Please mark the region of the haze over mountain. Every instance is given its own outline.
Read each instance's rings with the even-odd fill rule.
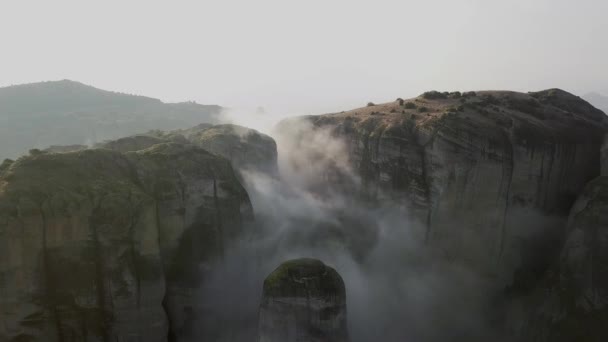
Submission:
[[[54,145],[92,144],[154,129],[172,130],[186,128],[202,123],[216,123],[220,120],[222,108],[214,105],[201,105],[193,102],[177,103],[164,103],[157,99],[101,90],[75,81],[63,80],[28,84],[0,88],[0,159],[17,157],[32,148],[43,148]]]

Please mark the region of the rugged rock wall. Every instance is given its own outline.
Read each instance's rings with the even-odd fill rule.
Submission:
[[[186,341],[200,311],[193,294],[211,261],[222,257],[224,243],[240,230],[242,221],[250,220],[252,213],[248,196],[236,178],[228,161],[194,146],[174,143],[163,143],[141,151],[124,154],[108,150],[87,150],[79,152],[56,154],[37,154],[4,163],[0,172],[0,332],[0,341],[48,341],[52,342],[93,341]]]
[[[604,114],[576,96],[557,89],[528,94],[509,92],[449,93],[430,92],[411,100],[398,100],[393,103],[374,105],[346,112],[303,118],[305,122],[312,123],[314,133],[324,129],[346,142],[350,167],[359,178],[353,181],[338,168],[326,176],[334,188],[341,185],[344,189],[378,204],[385,200],[399,203],[425,226],[421,234],[428,243],[439,248],[449,259],[464,261],[491,277],[495,277],[501,285],[510,284],[514,273],[536,275],[538,270],[545,268],[558,251],[569,209],[587,182],[599,174],[599,151],[608,120]],[[299,123],[292,120],[280,123],[278,131],[287,134],[299,134],[303,143],[310,139],[310,132],[293,130]],[[528,269],[521,269],[523,259]]]
[[[568,235],[559,260],[555,268],[548,273],[540,287],[531,298],[529,306],[533,309],[532,317],[524,326],[524,341],[543,342],[598,342],[608,340],[608,330],[605,325],[608,320],[608,176],[602,176],[591,182],[577,201],[571,213],[568,228]]]
[[[295,342],[299,341],[316,342],[326,341],[337,342],[348,342],[348,336],[346,322],[346,299],[344,282],[338,273],[332,268],[325,265],[320,261],[312,259],[299,259],[285,262],[264,280],[263,295],[259,317],[259,342]]]
[[[605,325],[608,320],[608,175],[605,168],[608,157],[605,143],[602,149],[602,175],[589,183],[571,210],[568,224],[567,235],[559,258],[536,289],[522,301],[531,313],[522,326],[522,340],[528,342],[565,342],[569,341],[596,342],[608,340],[608,331]]]

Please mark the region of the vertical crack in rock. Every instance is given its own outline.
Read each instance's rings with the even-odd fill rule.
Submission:
[[[501,222],[501,229],[497,262],[500,262],[504,252],[506,236],[507,236],[508,215],[510,203],[510,196],[514,170],[514,149],[511,137],[510,132],[503,131],[504,136],[503,136],[506,155],[502,162],[501,193],[504,193],[504,209]]]
[[[161,267],[160,268],[162,274],[161,278],[164,282],[163,287],[164,292],[161,304],[164,312],[166,321],[168,326],[167,335],[167,342],[173,342],[177,341],[177,337],[172,324],[170,317],[170,313],[168,299],[168,289],[167,278],[165,272],[165,259],[163,256],[162,233],[162,229],[161,222],[159,205],[158,200],[158,196],[155,196],[155,220],[157,231],[157,242],[159,250],[159,255]]]
[[[89,225],[91,229],[92,249],[92,257],[94,261],[95,273],[95,279],[97,307],[100,315],[101,329],[101,337],[104,342],[110,342],[109,329],[110,317],[108,317],[106,305],[106,296],[108,292],[105,283],[105,267],[103,257],[103,248],[100,243],[98,231],[98,224],[97,220],[101,214],[101,210],[100,209],[103,198],[102,196],[95,204],[92,212],[89,218]],[[96,201],[91,197],[92,202]]]
[[[214,203],[216,215],[216,219],[218,239],[218,244],[220,257],[223,258],[224,256],[224,235],[222,218],[221,209],[218,196],[217,184],[217,180],[214,174],[213,177],[213,191]]]
[[[65,342],[61,320],[55,300],[56,296],[54,287],[52,283],[52,270],[51,270],[48,250],[47,223],[47,219],[43,207],[44,200],[39,205],[39,210],[41,219],[42,237],[42,261],[44,270],[45,286],[44,285],[45,290],[46,306],[54,320],[58,342]]]

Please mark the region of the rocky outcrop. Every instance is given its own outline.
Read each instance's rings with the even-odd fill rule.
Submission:
[[[263,289],[263,296],[259,316],[259,342],[294,342],[298,341],[319,342],[323,341],[342,342],[348,341],[348,336],[346,322],[346,299],[344,282],[338,273],[332,268],[315,259],[299,259],[286,262],[281,265],[265,279]]]
[[[93,147],[98,148],[102,148],[116,151],[124,153],[142,150],[164,142],[168,142],[167,140],[156,137],[149,135],[135,135],[98,144]]]
[[[234,168],[239,171],[253,171],[260,172],[274,176],[278,175],[277,158],[277,147],[275,142],[271,137],[252,129],[236,125],[229,124],[219,125],[202,124],[188,129],[165,132],[161,131],[151,131],[146,134],[135,135],[95,145],[96,148],[104,148],[122,152],[138,151],[162,142],[189,143],[230,160]]]
[[[224,245],[241,230],[242,224],[253,216],[247,194],[235,177],[230,164],[225,160],[194,146],[175,143],[162,143],[140,151],[123,154],[115,151],[99,149],[57,154],[39,153],[4,163],[0,172],[0,335],[0,341],[45,341],[56,342],[95,341],[188,341],[190,332],[200,317],[200,304],[192,297],[212,262],[222,257]]]
[[[342,164],[326,174],[323,189],[337,189],[362,198],[371,204],[396,203],[418,220],[423,228],[420,232],[421,239],[440,250],[448,259],[464,262],[503,285],[510,284],[514,273],[538,277],[558,253],[570,207],[587,183],[598,175],[600,166],[599,153],[603,135],[608,127],[608,121],[604,113],[575,96],[560,90],[553,89],[529,94],[496,91],[461,93],[428,92],[417,98],[378,105],[373,105],[350,111],[285,121],[279,125],[278,133],[299,138],[303,145],[312,140],[311,135],[323,130],[345,143],[349,168],[345,169]],[[299,129],[302,122],[313,125],[312,131]]]
[[[54,145],[47,148],[43,150],[44,152],[55,153],[62,153],[80,151],[88,148],[89,147],[85,145],[81,145],[75,144],[77,145]]]
[[[183,136],[192,143],[211,152],[222,156],[230,160],[235,168],[241,170],[250,170],[264,173],[272,175],[277,175],[277,147],[275,142],[272,138],[253,129],[231,124],[215,125],[202,124],[193,128],[184,130],[174,131],[169,134],[170,137],[178,134]]]

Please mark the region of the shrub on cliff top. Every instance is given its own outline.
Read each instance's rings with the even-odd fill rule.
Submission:
[[[448,97],[447,93],[443,93],[436,91],[432,90],[434,91],[430,91],[423,93],[422,97],[426,99],[432,100],[437,99],[445,99]]]

